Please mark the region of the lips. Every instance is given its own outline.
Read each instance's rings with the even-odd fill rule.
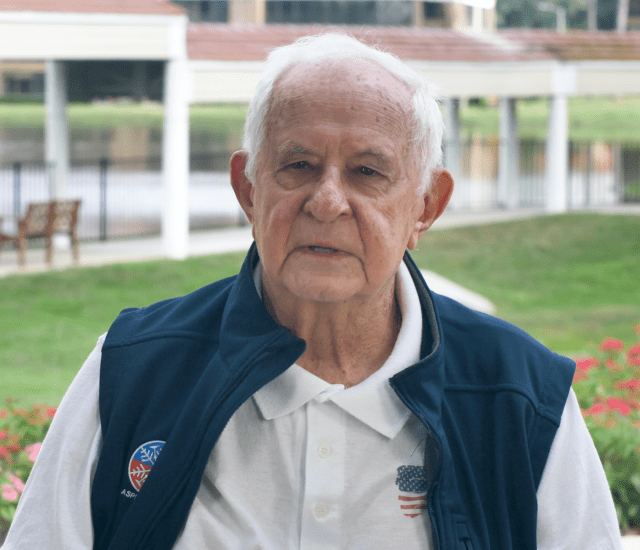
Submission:
[[[313,251],[316,252],[329,254],[331,253],[335,253],[340,252],[336,249],[327,247],[317,246],[309,246],[308,248]]]

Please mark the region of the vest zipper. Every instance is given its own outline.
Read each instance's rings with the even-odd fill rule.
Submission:
[[[429,514],[435,548],[440,550],[440,546],[437,526],[435,522],[432,503],[434,499],[433,492],[437,486],[442,467],[443,454],[441,442],[427,421],[419,415],[419,418],[430,432],[436,443],[436,446],[438,450],[438,460],[434,476],[430,483],[427,493],[428,496],[427,501],[427,510]]]
[[[430,482],[427,491],[427,509],[430,519],[434,545],[435,549],[440,549],[440,545],[437,526],[434,520],[433,508],[431,504],[433,500],[433,492],[438,483],[442,468],[443,456],[442,445],[440,440],[435,431],[423,415],[416,411],[411,405],[396,385],[393,379],[390,379],[390,383],[396,393],[407,407],[416,415],[431,435],[435,441],[438,452],[438,460],[433,478]]]

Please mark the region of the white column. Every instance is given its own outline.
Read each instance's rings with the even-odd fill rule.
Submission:
[[[66,197],[66,188],[69,166],[69,137],[67,113],[66,109],[67,95],[65,70],[64,61],[50,60],[46,62],[45,85],[46,118],[45,133],[45,156],[48,167],[51,199]]]
[[[568,101],[565,95],[554,95],[549,100],[548,136],[546,147],[546,207],[547,211],[559,213],[567,211],[567,199],[568,143]]]
[[[498,170],[498,178],[497,201],[500,207],[512,209],[519,205],[519,147],[516,111],[516,98],[501,97],[499,101],[500,123],[500,140]]]
[[[483,28],[483,7],[473,6],[472,9],[472,16],[471,27],[474,32],[482,32]]]
[[[187,80],[188,75],[186,58],[168,60],[165,65],[164,86],[164,121],[162,155],[163,185],[162,241],[164,254],[172,259],[185,259],[188,254],[189,220],[188,186],[189,172],[189,102]]]
[[[460,100],[457,98],[450,98],[445,100],[445,130],[444,167],[452,174],[454,181],[459,177],[461,153],[459,111]]]
[[[546,150],[546,211],[559,213],[567,211],[568,205],[567,183],[568,179],[568,96],[575,94],[577,86],[577,70],[574,64],[563,62],[556,62],[552,68],[551,75],[552,94],[549,100],[548,131]]]

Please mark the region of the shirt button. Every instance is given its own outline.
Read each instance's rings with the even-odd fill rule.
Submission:
[[[315,513],[318,518],[322,518],[326,517],[329,512],[329,509],[327,505],[323,504],[319,504],[315,506]]]
[[[322,444],[318,446],[317,450],[319,457],[324,458],[328,457],[332,452],[332,450],[330,446],[325,444]]]

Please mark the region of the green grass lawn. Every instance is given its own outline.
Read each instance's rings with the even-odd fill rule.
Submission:
[[[640,140],[638,129],[640,122],[640,97],[609,98],[605,97],[591,98],[581,97],[569,99],[569,137],[573,140],[591,141],[595,139],[636,142]],[[547,131],[548,103],[543,98],[517,101],[517,111],[518,131],[520,137],[542,140],[546,139]],[[483,136],[499,135],[499,112],[497,106],[485,105],[470,105],[460,111],[462,133],[468,136],[479,134]]]
[[[68,106],[68,117],[70,126],[76,128],[109,128],[123,125],[137,127],[144,127],[160,129],[163,125],[163,106],[154,103],[130,104],[104,103],[93,104],[79,103],[73,103]],[[242,126],[246,115],[247,106],[227,105],[193,105],[190,109],[190,120],[192,128],[207,127],[213,130],[225,128],[230,122]],[[44,127],[45,121],[45,106],[41,103],[0,103],[0,127]]]
[[[607,336],[628,339],[640,317],[640,217],[571,214],[529,220],[430,232],[413,255],[420,267],[430,269],[485,295],[497,305],[497,315],[517,324],[558,352],[578,352],[590,341],[598,342]],[[78,268],[44,274],[0,278],[0,395],[13,395],[26,405],[39,402],[56,405],[101,333],[106,331],[118,312],[125,307],[145,305],[162,299],[187,293],[210,282],[236,273],[243,259],[243,253],[175,261],[163,261],[92,268]]]
[[[640,138],[638,134],[640,123],[640,97],[605,98],[570,98],[569,103],[570,138],[574,140],[591,140],[595,139],[637,142]],[[85,104],[75,103],[68,106],[69,125],[74,128],[109,128],[121,125],[161,128],[163,123],[163,107],[158,104]],[[246,105],[193,105],[190,109],[191,128],[209,128],[213,131],[222,131],[230,125],[241,128],[246,114]],[[519,100],[517,107],[519,133],[522,138],[546,139],[548,106],[546,99]],[[468,136],[478,133],[483,136],[498,135],[499,115],[497,106],[485,105],[469,105],[461,111],[461,125],[463,133]],[[45,122],[45,106],[40,103],[0,103],[0,127],[43,127]]]
[[[426,235],[414,257],[420,266],[430,269],[484,295],[496,304],[498,316],[518,325],[556,351],[565,353],[578,352],[590,341],[598,343],[607,336],[628,339],[633,336],[633,326],[640,321],[640,216],[619,216],[590,213],[540,217],[528,220],[431,232]]]

